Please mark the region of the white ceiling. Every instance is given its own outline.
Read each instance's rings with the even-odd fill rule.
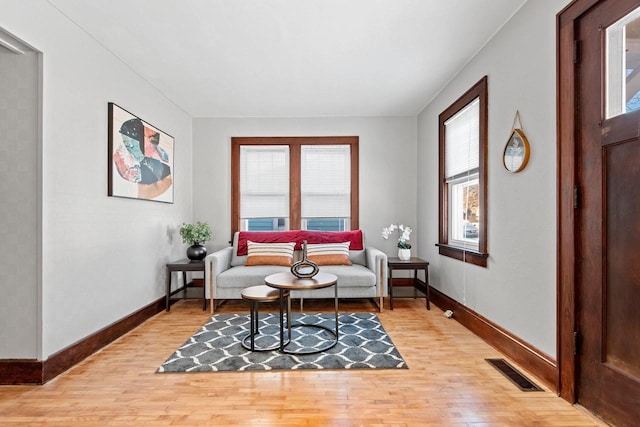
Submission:
[[[193,117],[415,116],[437,93],[527,0],[108,0],[48,0],[57,8]]]

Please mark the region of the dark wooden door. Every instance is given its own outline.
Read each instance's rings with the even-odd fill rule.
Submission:
[[[576,280],[577,324],[579,337],[576,392],[578,402],[614,425],[638,425],[640,421],[640,109],[635,110],[632,94],[624,92],[633,90],[635,73],[640,73],[640,17],[635,24],[631,20],[619,34],[614,29],[620,27],[620,19],[627,16],[640,6],[640,0],[606,0],[599,3],[579,19],[577,30],[579,45],[576,53],[577,71],[577,89],[576,116],[578,121],[577,140]],[[616,66],[616,54],[622,62]],[[620,36],[627,42],[620,43]]]

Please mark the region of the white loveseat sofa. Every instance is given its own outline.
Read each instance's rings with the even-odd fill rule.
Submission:
[[[303,241],[310,243],[340,243],[348,240],[352,241],[349,252],[349,259],[353,265],[324,265],[319,267],[321,271],[337,275],[338,298],[364,298],[371,299],[381,312],[386,294],[387,256],[382,251],[364,245],[364,237],[361,230],[346,232],[327,232],[300,230],[292,231],[264,232],[235,232],[233,240],[233,245],[210,254],[205,259],[205,276],[208,282],[207,291],[210,300],[212,314],[218,304],[228,299],[241,299],[241,290],[247,287],[264,284],[265,277],[274,273],[290,271],[289,267],[274,265],[245,265],[247,259],[246,250],[248,240],[263,243],[296,242],[295,261],[301,257],[301,246]],[[325,288],[311,291],[292,292],[292,298],[334,298],[334,288]]]

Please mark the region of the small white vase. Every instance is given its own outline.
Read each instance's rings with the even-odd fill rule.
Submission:
[[[411,254],[411,253],[410,249],[405,249],[399,248],[398,253],[398,258],[403,261],[407,261],[410,260]]]

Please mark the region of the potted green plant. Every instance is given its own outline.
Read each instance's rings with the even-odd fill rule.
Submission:
[[[183,242],[190,245],[187,249],[187,257],[191,260],[201,260],[205,258],[207,253],[206,247],[203,244],[211,239],[212,231],[209,225],[205,222],[198,221],[196,224],[189,224],[183,223],[180,229],[180,234],[182,238]]]

